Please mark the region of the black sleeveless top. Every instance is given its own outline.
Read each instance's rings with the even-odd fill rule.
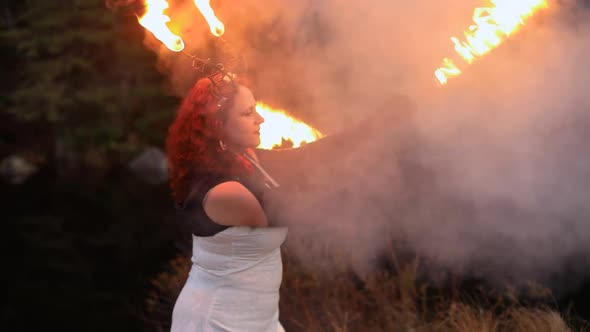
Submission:
[[[231,181],[235,181],[239,182],[247,188],[257,199],[264,209],[263,198],[264,191],[261,185],[257,183],[255,177],[243,178],[211,174],[204,177],[197,179],[193,185],[191,190],[184,201],[176,206],[177,213],[182,226],[190,230],[191,233],[197,236],[204,237],[212,236],[232,226],[221,225],[216,223],[208,217],[204,210],[202,202],[207,192],[212,188],[223,182]]]

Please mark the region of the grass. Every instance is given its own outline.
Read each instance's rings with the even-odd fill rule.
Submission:
[[[419,258],[402,263],[395,262],[393,269],[381,269],[370,272],[361,277],[354,273],[340,256],[338,266],[330,265],[330,271],[310,267],[302,263],[287,250],[283,250],[284,271],[280,302],[280,319],[286,331],[351,332],[359,331],[466,332],[497,332],[504,331],[543,332],[590,331],[589,324],[557,308],[548,289],[532,282],[524,289],[507,288],[500,290],[487,286],[482,282],[473,287],[453,281],[451,286],[435,287],[421,276]],[[146,299],[145,317],[153,331],[168,331],[173,304],[187,276],[190,263],[189,256],[181,255],[170,262],[169,268],[153,279],[153,287]]]

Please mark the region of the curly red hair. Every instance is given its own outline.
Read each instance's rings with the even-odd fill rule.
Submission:
[[[247,175],[251,170],[250,165],[240,156],[221,148],[219,141],[222,137],[221,132],[226,111],[231,107],[231,100],[225,104],[223,110],[216,110],[218,100],[212,93],[213,84],[210,79],[204,78],[197,81],[184,98],[177,112],[175,119],[169,127],[166,145],[170,183],[173,198],[176,203],[182,203],[185,199],[195,184],[197,185],[208,176],[226,176],[231,177]]]

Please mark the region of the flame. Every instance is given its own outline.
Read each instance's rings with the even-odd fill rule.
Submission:
[[[194,0],[194,3],[206,20],[209,25],[211,33],[215,36],[219,37],[223,35],[225,30],[224,25],[215,15],[214,11],[210,5],[210,0]]]
[[[165,0],[145,0],[146,13],[138,19],[140,24],[149,31],[169,49],[175,52],[181,52],[184,48],[184,42],[180,37],[172,33],[165,24],[170,21],[170,18],[163,13],[169,6]]]
[[[463,41],[455,37],[451,38],[456,52],[469,64],[486,54],[501,44],[501,42],[515,32],[523,25],[525,20],[535,14],[538,10],[548,7],[547,0],[490,0],[490,7],[482,7],[474,9],[473,20],[475,23],[464,32],[465,40]],[[442,85],[446,84],[449,78],[460,75],[461,71],[450,59],[445,58],[442,66],[435,71],[435,76]]]
[[[271,149],[275,147],[279,147],[286,141],[290,141],[295,149],[303,144],[312,142],[324,136],[322,133],[303,122],[292,117],[283,110],[276,110],[265,104],[258,102],[256,106],[257,112],[266,120],[261,125],[260,134],[261,142],[258,148]]]
[[[446,84],[448,80],[449,77],[453,77],[457,76],[461,74],[461,70],[455,65],[451,59],[447,58],[446,58],[444,59],[443,60],[443,67],[441,67],[435,71],[435,75],[441,84]]]

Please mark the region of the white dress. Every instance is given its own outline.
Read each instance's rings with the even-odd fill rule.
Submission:
[[[285,331],[279,322],[279,289],[282,278],[282,264],[280,248],[287,234],[287,228],[283,227],[256,228],[250,227],[230,227],[210,237],[200,237],[193,235],[193,251],[192,264],[188,278],[175,304],[172,316],[171,332],[270,332]]]

